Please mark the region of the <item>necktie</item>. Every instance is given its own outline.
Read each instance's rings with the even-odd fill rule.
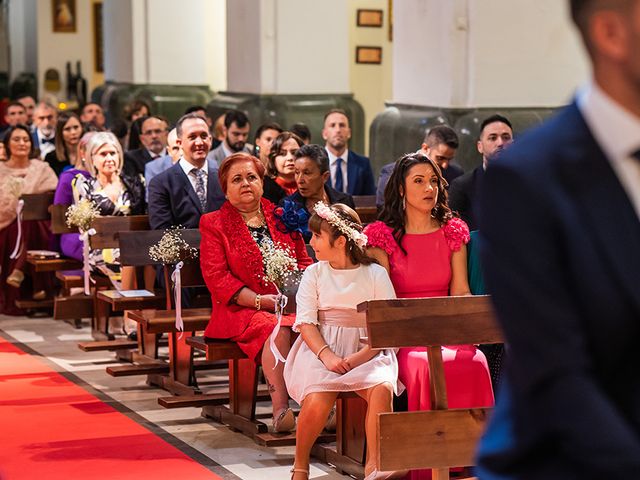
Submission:
[[[42,138],[41,140],[41,144],[50,144],[54,145],[55,143],[55,138],[53,137],[51,138]]]
[[[342,162],[343,162],[342,158],[337,158],[336,163],[336,168],[335,181],[334,188],[338,191],[343,193],[344,183],[342,169]]]
[[[204,181],[205,174],[202,170],[194,168],[191,172],[196,177],[196,183],[195,190],[201,206],[202,212],[205,212],[206,208],[206,193]]]

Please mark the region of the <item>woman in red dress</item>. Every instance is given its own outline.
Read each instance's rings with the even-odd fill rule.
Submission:
[[[212,296],[213,305],[211,318],[204,335],[211,338],[227,338],[235,341],[248,357],[262,363],[263,371],[268,383],[273,406],[274,426],[275,431],[291,431],[295,424],[295,418],[288,404],[289,399],[283,375],[284,364],[280,361],[275,369],[276,359],[266,343],[276,324],[275,307],[277,292],[274,286],[264,281],[265,270],[259,243],[268,242],[287,249],[296,259],[300,271],[312,263],[301,235],[284,233],[286,229],[276,224],[277,220],[274,214],[275,205],[262,197],[265,167],[257,158],[245,153],[237,153],[225,158],[219,169],[220,184],[227,198],[220,210],[203,215],[200,222],[201,240],[201,265],[203,277]],[[286,357],[290,347],[291,326],[295,319],[292,315],[285,315],[275,342],[280,352]]]
[[[385,190],[385,202],[380,221],[370,224],[365,230],[371,248],[369,253],[388,269],[398,298],[411,298],[470,295],[467,274],[466,244],[469,240],[469,231],[465,222],[454,217],[447,204],[446,183],[438,166],[423,154],[408,154],[398,160]],[[492,406],[494,398],[488,366],[484,354],[473,345],[442,346],[448,401],[450,408],[467,408]],[[399,379],[406,386],[409,411],[430,409],[429,372],[426,347],[401,348],[397,355],[399,366]],[[411,480],[431,478],[430,470],[411,472]]]

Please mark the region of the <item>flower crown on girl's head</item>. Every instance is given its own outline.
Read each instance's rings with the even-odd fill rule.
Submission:
[[[320,217],[336,228],[349,239],[353,241],[357,247],[363,251],[367,244],[367,236],[353,227],[344,219],[331,209],[330,206],[321,201],[320,201],[315,204],[314,209],[315,213]]]

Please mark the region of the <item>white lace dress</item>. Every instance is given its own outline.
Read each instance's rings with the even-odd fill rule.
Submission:
[[[335,270],[326,262],[322,261],[307,267],[303,275],[296,298],[297,306],[296,321],[293,328],[296,332],[301,324],[315,324],[332,351],[342,357],[355,353],[366,345],[362,340],[367,334],[366,329],[349,325],[362,323],[363,315],[357,313],[356,306],[363,301],[395,298],[394,289],[385,269],[376,264],[345,270]],[[392,384],[396,394],[405,389],[398,380],[398,366],[394,350],[382,350],[370,360],[344,374],[335,373],[327,369],[311,350],[300,336],[293,345],[285,363],[284,376],[289,395],[300,404],[309,393],[330,391],[337,392],[362,390],[384,382]]]

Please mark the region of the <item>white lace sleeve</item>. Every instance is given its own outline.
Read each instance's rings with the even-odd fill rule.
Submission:
[[[303,274],[296,296],[296,303],[297,307],[296,314],[296,320],[292,328],[294,332],[299,332],[298,328],[300,324],[318,324],[318,267],[318,262],[306,268]]]

